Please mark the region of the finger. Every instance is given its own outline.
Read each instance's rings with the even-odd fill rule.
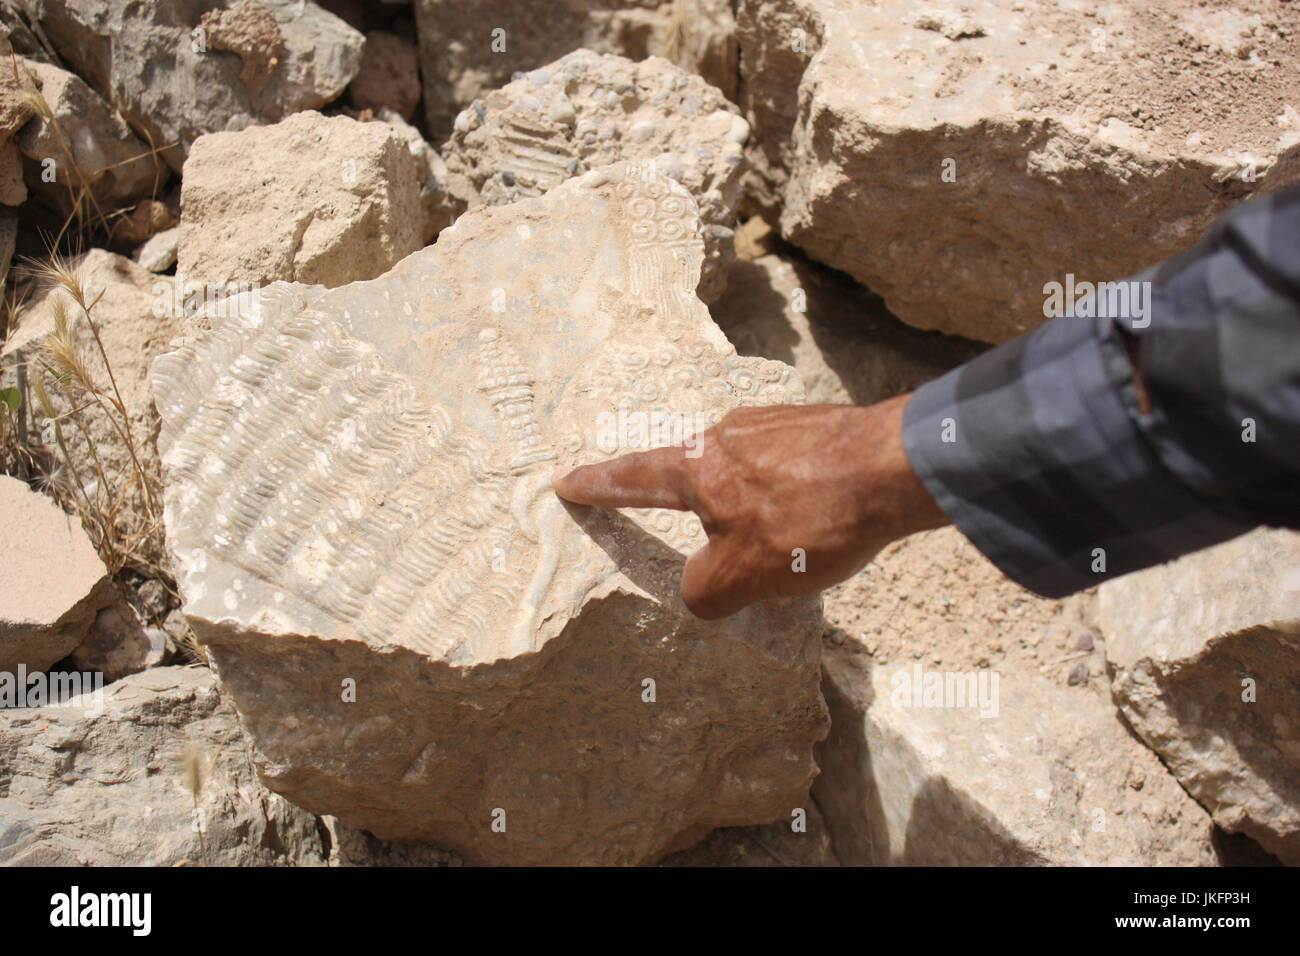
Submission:
[[[682,598],[688,609],[696,616],[706,620],[713,620],[734,614],[760,598],[757,588],[758,576],[744,566],[731,540],[723,536],[709,538],[709,542],[687,560],[682,576]]]
[[[684,465],[684,453],[681,447],[665,447],[644,452],[630,453],[603,463],[576,467],[570,470],[558,469],[553,478],[553,486],[559,497],[574,503],[609,508],[665,508],[677,510],[691,510],[685,496],[687,481]]]

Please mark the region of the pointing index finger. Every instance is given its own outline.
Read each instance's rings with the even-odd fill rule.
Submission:
[[[684,449],[680,447],[664,447],[624,455],[606,462],[569,469],[558,468],[553,478],[554,491],[562,498],[573,503],[608,508],[664,508],[676,510],[692,510],[685,497],[688,481],[684,466]]]

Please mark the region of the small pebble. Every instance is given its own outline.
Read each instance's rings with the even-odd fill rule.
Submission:
[[[1079,634],[1074,648],[1078,651],[1091,651],[1094,647],[1094,636],[1089,632],[1085,631]]]
[[[1085,661],[1079,661],[1071,670],[1067,680],[1068,686],[1075,686],[1088,683],[1090,675],[1089,664]]]

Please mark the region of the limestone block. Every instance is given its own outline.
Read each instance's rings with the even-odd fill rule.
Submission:
[[[47,35],[61,57],[157,148],[170,167],[179,172],[193,142],[203,134],[274,122],[297,111],[316,109],[338,98],[359,69],[364,36],[310,0],[245,0],[221,11],[209,0],[20,0],[25,12]],[[268,12],[276,29],[267,29]]]
[[[754,129],[749,156],[756,172],[750,191],[785,237],[816,259],[848,273],[881,295],[896,316],[916,326],[998,343],[1045,322],[1045,284],[1122,279],[1188,248],[1226,207],[1250,195],[1300,180],[1300,123],[1291,78],[1300,64],[1289,37],[1300,25],[1294,10],[1267,17],[1244,9],[1208,11],[1195,0],[1157,4],[1123,0],[1097,10],[1050,0],[1007,4],[993,0],[942,0],[919,9],[912,0],[740,0],[737,17],[742,72],[740,102]]]
[[[150,670],[71,698],[57,706],[0,710],[0,864],[36,866],[169,866],[324,865],[326,861],[315,818],[260,785],[252,771],[245,739],[231,704],[219,695],[210,672],[203,668],[167,667]],[[185,780],[200,780],[197,795]]]
[[[184,170],[177,272],[186,281],[222,283],[288,281],[335,286],[380,275],[422,245],[423,217],[418,169],[404,141],[385,123],[362,123],[343,116],[328,117],[307,110],[273,125],[201,137],[194,145]]]
[[[949,674],[928,668],[939,682],[933,694],[922,662],[896,661],[881,667],[852,647],[827,647],[824,657],[825,689],[833,730],[817,752],[822,773],[813,789],[840,858],[846,865],[1213,865],[1210,818],[1161,767],[1153,753],[1130,745],[1126,732],[1104,703],[1051,686],[1036,675],[1019,672],[974,671]]]
[[[1300,533],[1262,529],[1170,563],[1107,582],[1100,589],[1101,626],[1106,635],[1114,701],[1137,734],[1158,753],[1177,778],[1227,832],[1247,834],[1286,863],[1300,863]]]

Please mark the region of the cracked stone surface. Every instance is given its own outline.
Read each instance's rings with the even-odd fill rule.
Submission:
[[[116,597],[105,568],[76,516],[66,514],[51,498],[30,489],[24,482],[9,476],[0,476],[0,554],[5,555],[0,567],[0,672],[16,683],[19,665],[31,672],[44,670],[74,650],[86,639],[97,612]]]
[[[1122,279],[1188,248],[1226,207],[1250,195],[1300,180],[1300,71],[1293,36],[1300,27],[1300,11],[1282,3],[1266,16],[1237,9],[1208,10],[1194,0],[1125,0],[1087,11],[1065,0],[1026,0],[1011,7],[992,0],[942,0],[919,12],[910,0],[740,0],[737,17],[742,69],[740,101],[754,129],[749,152],[756,174],[748,184],[767,217],[813,258],[846,272],[880,294],[897,317],[916,326],[998,343],[1045,322],[1043,285],[1072,275],[1089,282]]]
[[[827,730],[818,672],[821,625],[818,601],[752,608],[722,622],[700,622],[679,601],[683,557],[705,540],[695,516],[652,510],[610,512],[564,507],[549,488],[554,466],[598,460],[647,444],[677,444],[736,405],[800,401],[803,387],[786,365],[737,356],[695,294],[703,258],[698,211],[684,187],[633,164],[616,164],[563,183],[540,197],[473,211],[380,279],[337,287],[308,304],[293,287],[276,286],[155,362],[153,380],[160,413],[168,540],[188,621],[208,650],[257,748],[259,771],[268,786],[300,805],[391,840],[425,840],[477,863],[644,863],[691,844],[716,827],[783,821],[804,802],[814,773],[812,746]]]
[[[158,667],[101,688],[97,699],[93,690],[57,706],[0,710],[0,864],[35,866],[177,866],[325,865],[327,855],[314,817],[263,787],[255,777],[235,711],[219,694],[210,672],[203,668]],[[203,781],[196,798],[186,786],[187,755]]]
[[[304,111],[273,125],[201,137],[195,144],[184,170],[177,272],[184,280],[208,283],[294,281],[331,287],[380,275],[422,245],[426,216],[420,193],[422,175],[402,136],[386,123],[361,121]]]
[[[716,89],[661,58],[635,63],[623,57],[580,50],[537,69],[476,101],[456,116],[453,132],[442,150],[448,171],[447,190],[462,206],[497,205],[537,195],[587,170],[618,161],[642,161],[686,187],[695,199],[701,212],[706,255],[699,294],[706,303],[717,299],[725,285],[725,270],[733,254],[733,237],[744,169],[743,146],[750,130],[747,123]]]
[[[1101,626],[1107,638],[1114,700],[1131,727],[1159,755],[1182,784],[1228,832],[1246,834],[1287,864],[1300,864],[1300,533],[1261,529],[1220,545],[1107,583],[1100,588]]]

